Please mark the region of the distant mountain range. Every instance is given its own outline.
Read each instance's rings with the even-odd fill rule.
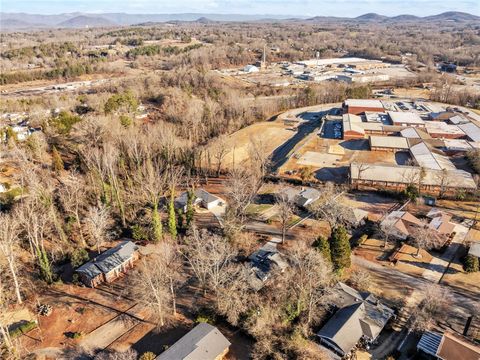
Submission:
[[[0,13],[0,30],[18,30],[40,28],[75,28],[98,27],[109,27],[159,23],[176,21],[181,22],[195,22],[206,24],[213,22],[219,22],[288,21],[328,22],[347,21],[381,23],[391,22],[432,21],[467,22],[480,21],[480,17],[471,14],[460,12],[446,12],[437,15],[422,17],[411,15],[402,15],[390,17],[373,13],[369,13],[353,18],[319,16],[310,18],[304,17],[295,17],[275,15],[253,15],[231,14],[210,14],[192,13],[170,14],[142,14],[108,13],[95,14],[81,13],[70,13],[51,15],[45,15],[21,13]]]

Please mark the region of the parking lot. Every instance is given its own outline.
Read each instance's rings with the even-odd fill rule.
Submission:
[[[341,139],[342,137],[342,123],[339,121],[326,121],[323,128],[323,132],[322,137],[330,139]]]

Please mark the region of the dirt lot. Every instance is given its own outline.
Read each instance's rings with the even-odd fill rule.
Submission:
[[[249,152],[251,140],[252,139],[261,145],[266,153],[271,153],[278,147],[295,134],[295,132],[287,128],[282,122],[277,121],[265,122],[256,123],[240,130],[230,135],[227,141],[229,145],[228,152],[222,162],[222,169],[231,169],[235,166],[241,165],[245,160],[249,158]],[[217,166],[214,157],[212,160],[212,166]],[[211,153],[214,153],[213,148]]]
[[[447,284],[452,287],[458,289],[462,289],[475,292],[480,294],[480,273],[468,273],[464,272],[463,268],[462,259],[466,254],[466,248],[462,247],[458,252],[455,257],[451,263],[449,269],[446,274],[442,279],[442,283]]]
[[[369,218],[372,220],[376,220],[382,217],[385,213],[389,212],[390,209],[397,204],[397,200],[382,195],[374,192],[357,192],[353,194],[348,193],[343,195],[340,199],[341,202],[348,206],[364,210],[369,212]]]

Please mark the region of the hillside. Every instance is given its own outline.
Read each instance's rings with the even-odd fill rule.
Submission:
[[[80,15],[71,19],[62,22],[58,24],[58,27],[74,28],[95,27],[102,27],[115,26],[115,23],[102,17],[97,17]]]

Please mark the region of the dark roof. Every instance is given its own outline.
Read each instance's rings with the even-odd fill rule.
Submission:
[[[156,360],[214,360],[226,350],[230,347],[230,343],[216,327],[206,323],[200,323],[198,325],[156,358]]]
[[[273,269],[276,268],[280,269],[281,272],[288,266],[286,262],[278,251],[276,241],[272,239],[273,240],[266,243],[266,244],[256,251],[249,256],[250,265],[255,277],[251,282],[252,287],[258,290],[263,287],[263,282],[268,279]]]
[[[90,278],[94,278],[102,273],[106,273],[123,264],[130,259],[138,248],[133,242],[126,240],[116,246],[105,251],[89,262],[79,267],[76,271],[84,274]]]
[[[376,297],[367,292],[359,292],[343,283],[338,283],[335,289],[337,293],[335,305],[340,308],[334,315],[322,328],[317,334],[318,336],[325,337],[332,340],[344,353],[348,353],[358,342],[364,336],[373,341],[379,334],[387,322],[393,315],[393,310],[379,302]]]

